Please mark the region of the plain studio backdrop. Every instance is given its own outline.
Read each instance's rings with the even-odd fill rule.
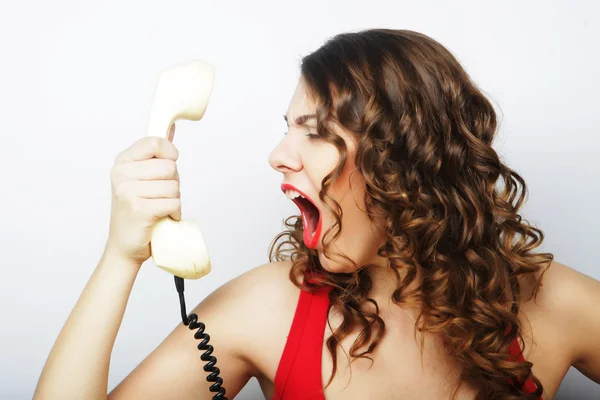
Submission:
[[[0,48],[1,210],[5,214],[0,225],[2,272],[0,292],[1,316],[0,398],[5,399],[30,399],[47,355],[100,257],[107,235],[110,207],[110,171],[115,155],[146,134],[148,116],[158,72],[189,58],[209,60],[216,68],[216,83],[205,117],[201,122],[180,121],[174,141],[180,151],[183,217],[197,220],[204,232],[214,267],[210,275],[186,285],[186,301],[191,308],[223,283],[266,261],[268,244],[283,227],[282,220],[298,210],[278,189],[283,176],[270,168],[266,159],[287,128],[282,118],[298,79],[298,60],[337,33],[375,27],[413,29],[432,36],[450,49],[498,108],[501,125],[495,148],[512,168],[523,175],[531,191],[522,215],[545,231],[544,250],[554,252],[557,260],[600,280],[598,262],[600,169],[598,165],[598,122],[600,6],[592,1],[460,1],[444,2],[422,1],[210,1],[12,1],[2,0],[0,12]],[[151,260],[144,265],[133,290],[112,357],[109,390],[122,380],[181,320],[172,276],[154,266]],[[600,388],[572,369],[556,399],[600,399]],[[254,379],[238,397],[242,399],[263,398]]]

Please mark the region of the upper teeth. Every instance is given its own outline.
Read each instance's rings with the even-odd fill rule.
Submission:
[[[287,197],[287,198],[292,200],[298,197],[300,197],[305,198],[301,194],[294,190],[286,190],[285,193]]]

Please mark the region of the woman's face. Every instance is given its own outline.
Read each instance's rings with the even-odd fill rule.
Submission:
[[[350,272],[355,269],[353,265],[334,253],[345,254],[359,266],[379,261],[376,252],[383,239],[383,233],[367,217],[363,200],[365,192],[364,182],[355,165],[356,141],[351,135],[337,124],[333,124],[330,129],[344,139],[347,149],[347,157],[342,173],[329,189],[328,195],[338,202],[342,210],[342,229],[340,235],[329,248],[328,258],[324,258],[322,241],[324,233],[335,223],[334,214],[319,199],[322,179],[336,168],[340,156],[335,146],[318,137],[315,115],[316,105],[307,92],[305,84],[301,78],[296,88],[286,114],[288,133],[272,152],[268,160],[272,167],[283,174],[282,189],[285,195],[297,204],[301,212],[304,225],[304,240],[306,245],[319,251],[320,262],[325,269],[331,272]]]

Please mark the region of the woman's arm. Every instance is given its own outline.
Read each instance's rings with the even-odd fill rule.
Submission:
[[[44,367],[33,400],[58,399],[64,400],[87,399],[130,400],[134,399],[155,400],[171,398],[196,400],[211,399],[216,394],[209,391],[210,383],[206,382],[207,373],[202,369],[206,363],[199,358],[204,351],[197,350],[199,340],[194,338],[194,331],[180,323],[157,348],[107,396],[109,364],[112,350],[138,269],[113,255],[105,253],[84,290],[60,334]],[[214,352],[228,398],[232,400],[256,373],[255,368],[248,359],[246,351],[249,329],[260,305],[256,300],[256,281],[248,278],[254,273],[250,272],[228,282],[213,292],[192,310],[206,326],[206,331],[211,337],[209,344],[214,345]]]
[[[139,268],[128,261],[106,251],[102,257],[59,335],[43,368],[34,396],[34,400],[53,399],[106,399],[109,364],[113,345],[122,320],[128,299]]]

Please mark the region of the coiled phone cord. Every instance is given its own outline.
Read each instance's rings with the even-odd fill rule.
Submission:
[[[193,336],[197,339],[202,339],[197,348],[205,351],[201,356],[201,360],[208,362],[203,368],[205,372],[210,372],[206,379],[209,382],[214,382],[210,387],[210,391],[218,393],[213,396],[213,400],[229,400],[225,397],[226,389],[222,386],[223,382],[222,378],[218,376],[220,371],[215,365],[217,361],[216,357],[211,355],[214,349],[213,346],[208,344],[210,337],[205,331],[205,326],[202,322],[198,322],[198,317],[194,312],[187,316],[184,294],[184,280],[176,275],[174,278],[179,298],[182,321],[184,325],[188,326],[190,330],[198,329]]]

